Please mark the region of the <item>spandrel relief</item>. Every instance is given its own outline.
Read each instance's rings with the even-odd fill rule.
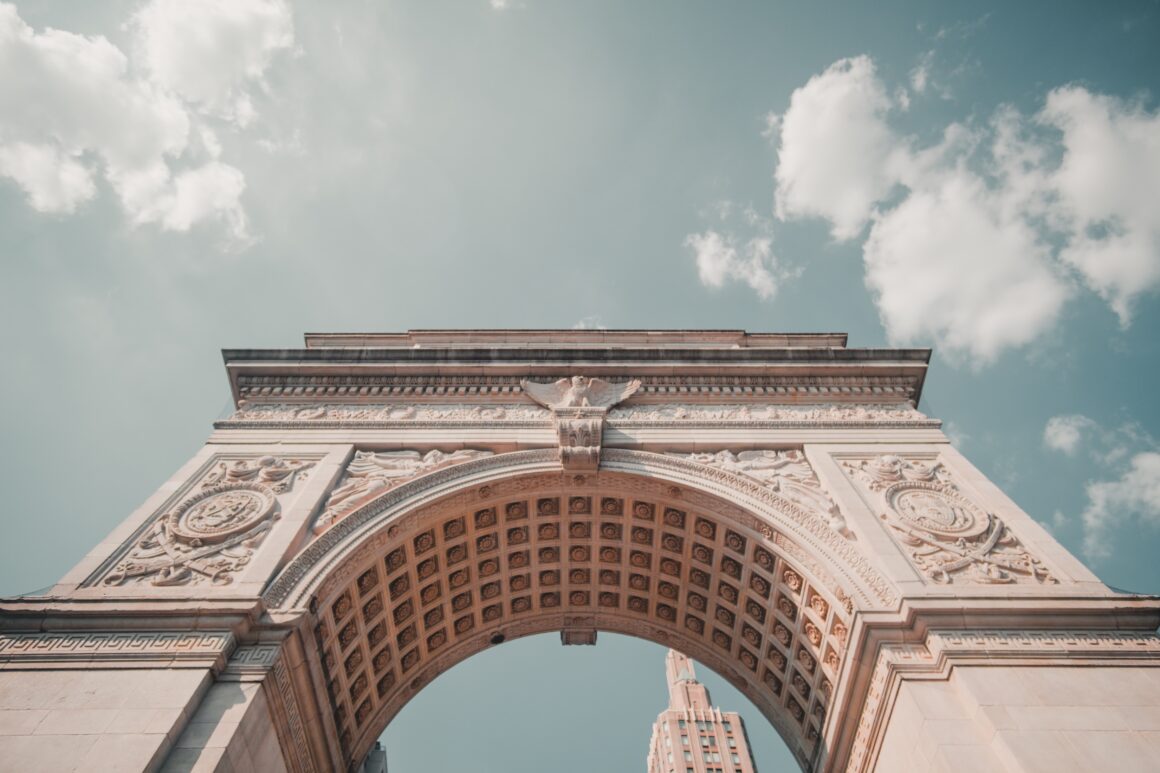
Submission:
[[[1054,584],[1058,581],[1041,561],[1030,552],[999,517],[984,510],[962,493],[945,467],[936,460],[909,459],[893,454],[883,454],[871,458],[843,461],[842,466],[849,476],[860,484],[883,521],[901,544],[906,554],[918,570],[928,579],[938,584],[1010,584],[1019,583]]]
[[[279,496],[287,493],[307,475],[314,461],[264,456],[257,458],[218,462],[178,505],[154,518],[129,549],[97,584],[107,587],[132,585],[177,586],[231,584],[248,563],[280,514]]]
[[[338,486],[331,492],[323,512],[316,521],[313,530],[315,534],[321,534],[354,510],[403,483],[426,473],[471,460],[494,455],[491,451],[468,449],[460,449],[449,453],[438,450],[432,450],[422,453],[416,450],[406,450],[383,452],[357,451]]]
[[[797,449],[781,450],[748,450],[735,453],[729,450],[683,454],[671,454],[691,461],[755,479],[771,490],[807,509],[821,514],[833,529],[847,538],[853,537],[837,505],[822,486],[804,453]]]

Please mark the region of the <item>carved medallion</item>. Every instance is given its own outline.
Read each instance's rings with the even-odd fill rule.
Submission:
[[[883,454],[871,459],[843,462],[847,473],[878,498],[883,510],[880,516],[898,538],[911,561],[929,580],[944,584],[959,582],[969,584],[1058,583],[1038,558],[1032,555],[997,516],[986,512],[964,496],[941,463],[928,464],[919,460],[908,460],[893,454]]]
[[[106,586],[145,583],[156,586],[196,585],[205,583],[223,585],[232,583],[235,576],[247,565],[272,524],[279,516],[277,495],[288,491],[314,462],[264,456],[254,460],[237,460],[231,464],[221,462],[201,480],[193,493],[171,510],[154,519],[140,537],[101,581]]]

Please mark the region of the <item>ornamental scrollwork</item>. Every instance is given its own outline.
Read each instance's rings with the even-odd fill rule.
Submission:
[[[153,520],[129,550],[100,581],[105,586],[145,584],[155,586],[228,585],[248,563],[279,515],[278,495],[288,492],[315,462],[264,456],[259,458],[219,462],[179,504]]]
[[[934,583],[997,584],[1030,583],[1055,585],[1058,581],[1041,561],[1030,552],[999,517],[982,509],[964,495],[941,463],[904,458],[893,454],[883,454],[870,459],[844,461],[841,466],[875,498],[882,509],[880,517],[902,545],[907,556],[922,574]]]

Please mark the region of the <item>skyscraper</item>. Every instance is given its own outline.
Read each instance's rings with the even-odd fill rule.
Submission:
[[[724,712],[712,706],[707,689],[697,681],[692,661],[681,653],[670,649],[666,658],[666,671],[669,693],[669,706],[658,715],[653,727],[648,758],[648,773],[756,773],[742,719],[736,712]]]

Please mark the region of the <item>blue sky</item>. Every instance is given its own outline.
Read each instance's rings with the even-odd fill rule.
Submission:
[[[1113,587],[1160,593],[1160,409],[1155,398],[1160,324],[1160,7],[1155,3],[641,3],[524,1],[290,3],[282,0],[84,2],[0,2],[0,314],[5,333],[1,428],[6,538],[0,546],[0,593],[20,594],[51,584],[196,450],[229,400],[219,352],[222,347],[299,345],[302,332],[450,327],[714,327],[788,331],[849,331],[851,346],[920,345],[936,349],[922,408],[944,420],[958,448]],[[528,721],[545,749],[572,750],[556,770],[643,768],[650,722],[664,701],[662,649],[611,637],[593,651],[564,650],[548,638],[506,645],[448,673],[402,714],[386,738],[410,738],[422,722],[462,705],[501,728]],[[590,718],[597,733],[576,745],[530,696],[559,668],[550,703]],[[642,693],[612,706],[586,698],[582,688],[601,676]],[[513,758],[508,745],[471,769],[538,770],[533,747]],[[750,726],[765,771],[780,765],[776,739],[755,714]],[[392,771],[427,768],[394,745]],[[511,690],[472,704],[494,676]],[[742,708],[730,690],[712,685],[716,700]]]

